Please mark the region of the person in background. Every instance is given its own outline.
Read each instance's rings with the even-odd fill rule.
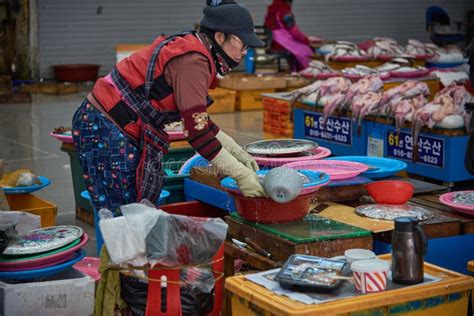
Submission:
[[[254,159],[212,121],[206,111],[209,104],[208,89],[216,86],[218,77],[224,76],[233,68],[237,66],[245,55],[248,47],[264,46],[254,33],[254,25],[249,11],[241,5],[228,1],[209,0],[203,11],[204,15],[198,31],[185,32],[167,37],[158,37],[154,43],[119,62],[108,75],[97,80],[91,92],[77,110],[73,118],[73,139],[83,171],[86,186],[95,209],[107,208],[118,215],[120,206],[146,199],[152,202],[157,202],[163,186],[164,174],[161,163],[169,145],[168,135],[164,131],[165,124],[178,121],[183,121],[185,136],[193,148],[223,174],[234,178],[243,194],[248,197],[266,196],[255,172],[259,168]]]
[[[264,24],[267,29],[271,30],[272,36],[272,44],[271,48],[276,51],[288,51],[292,56],[290,63],[293,71],[297,71],[308,67],[314,50],[310,46],[310,42],[317,41],[320,40],[314,37],[309,37],[300,30],[296,23],[294,15],[292,12],[292,0],[273,0],[272,4],[268,6]]]

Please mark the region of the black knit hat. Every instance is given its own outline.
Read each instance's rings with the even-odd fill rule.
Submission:
[[[216,31],[228,34],[234,34],[240,38],[243,43],[251,47],[259,47],[264,46],[264,43],[258,38],[254,32],[254,24],[250,12],[244,7],[234,2],[226,2],[218,0],[207,0],[207,5],[203,10],[204,16],[201,22],[201,26]]]

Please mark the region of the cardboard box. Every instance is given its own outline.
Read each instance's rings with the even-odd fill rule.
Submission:
[[[269,75],[270,76],[262,75],[254,75],[241,73],[237,73],[228,75],[222,79],[219,80],[219,87],[224,88],[236,90],[240,91],[245,90],[283,89],[287,87],[287,83],[285,79],[281,76]]]
[[[230,113],[235,111],[236,100],[236,96],[237,92],[233,90],[221,88],[217,88],[209,91],[209,96],[215,101],[208,109],[208,113],[212,114],[219,113]]]
[[[16,284],[12,284],[0,281],[0,315],[5,316],[22,316],[85,315],[92,315],[94,306],[94,297],[95,283],[93,279],[72,268],[47,278],[43,281]]]
[[[240,91],[237,92],[236,105],[236,110],[240,111],[255,110],[263,110],[262,99],[263,101],[262,93],[272,93],[276,91],[273,89],[260,89],[262,90]]]

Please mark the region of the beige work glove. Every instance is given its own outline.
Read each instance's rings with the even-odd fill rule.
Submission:
[[[222,148],[216,157],[210,161],[212,165],[216,167],[219,172],[236,180],[238,186],[240,190],[245,197],[268,197],[264,189],[260,183],[257,176],[255,172],[246,167],[233,156],[224,148]]]
[[[220,130],[216,136],[216,137],[221,143],[224,148],[240,162],[248,168],[253,171],[258,171],[259,167],[257,163],[251,155],[250,155],[239,145],[229,136]]]

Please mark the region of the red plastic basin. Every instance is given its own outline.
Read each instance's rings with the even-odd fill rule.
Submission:
[[[282,223],[301,219],[308,213],[311,200],[315,193],[312,193],[304,195],[300,195],[292,201],[282,204],[276,202],[269,198],[247,198],[240,194],[236,194],[229,190],[229,192],[233,197],[235,202],[237,213],[243,218],[250,221],[260,223]]]
[[[55,76],[56,80],[61,81],[75,82],[88,81],[95,81],[97,78],[100,65],[92,64],[65,64],[61,65],[54,65],[52,66]]]
[[[394,180],[386,180],[384,181],[379,181],[370,183],[365,185],[366,188],[371,197],[378,203],[387,204],[405,204],[413,196],[414,190],[414,186],[410,183],[404,181]]]

